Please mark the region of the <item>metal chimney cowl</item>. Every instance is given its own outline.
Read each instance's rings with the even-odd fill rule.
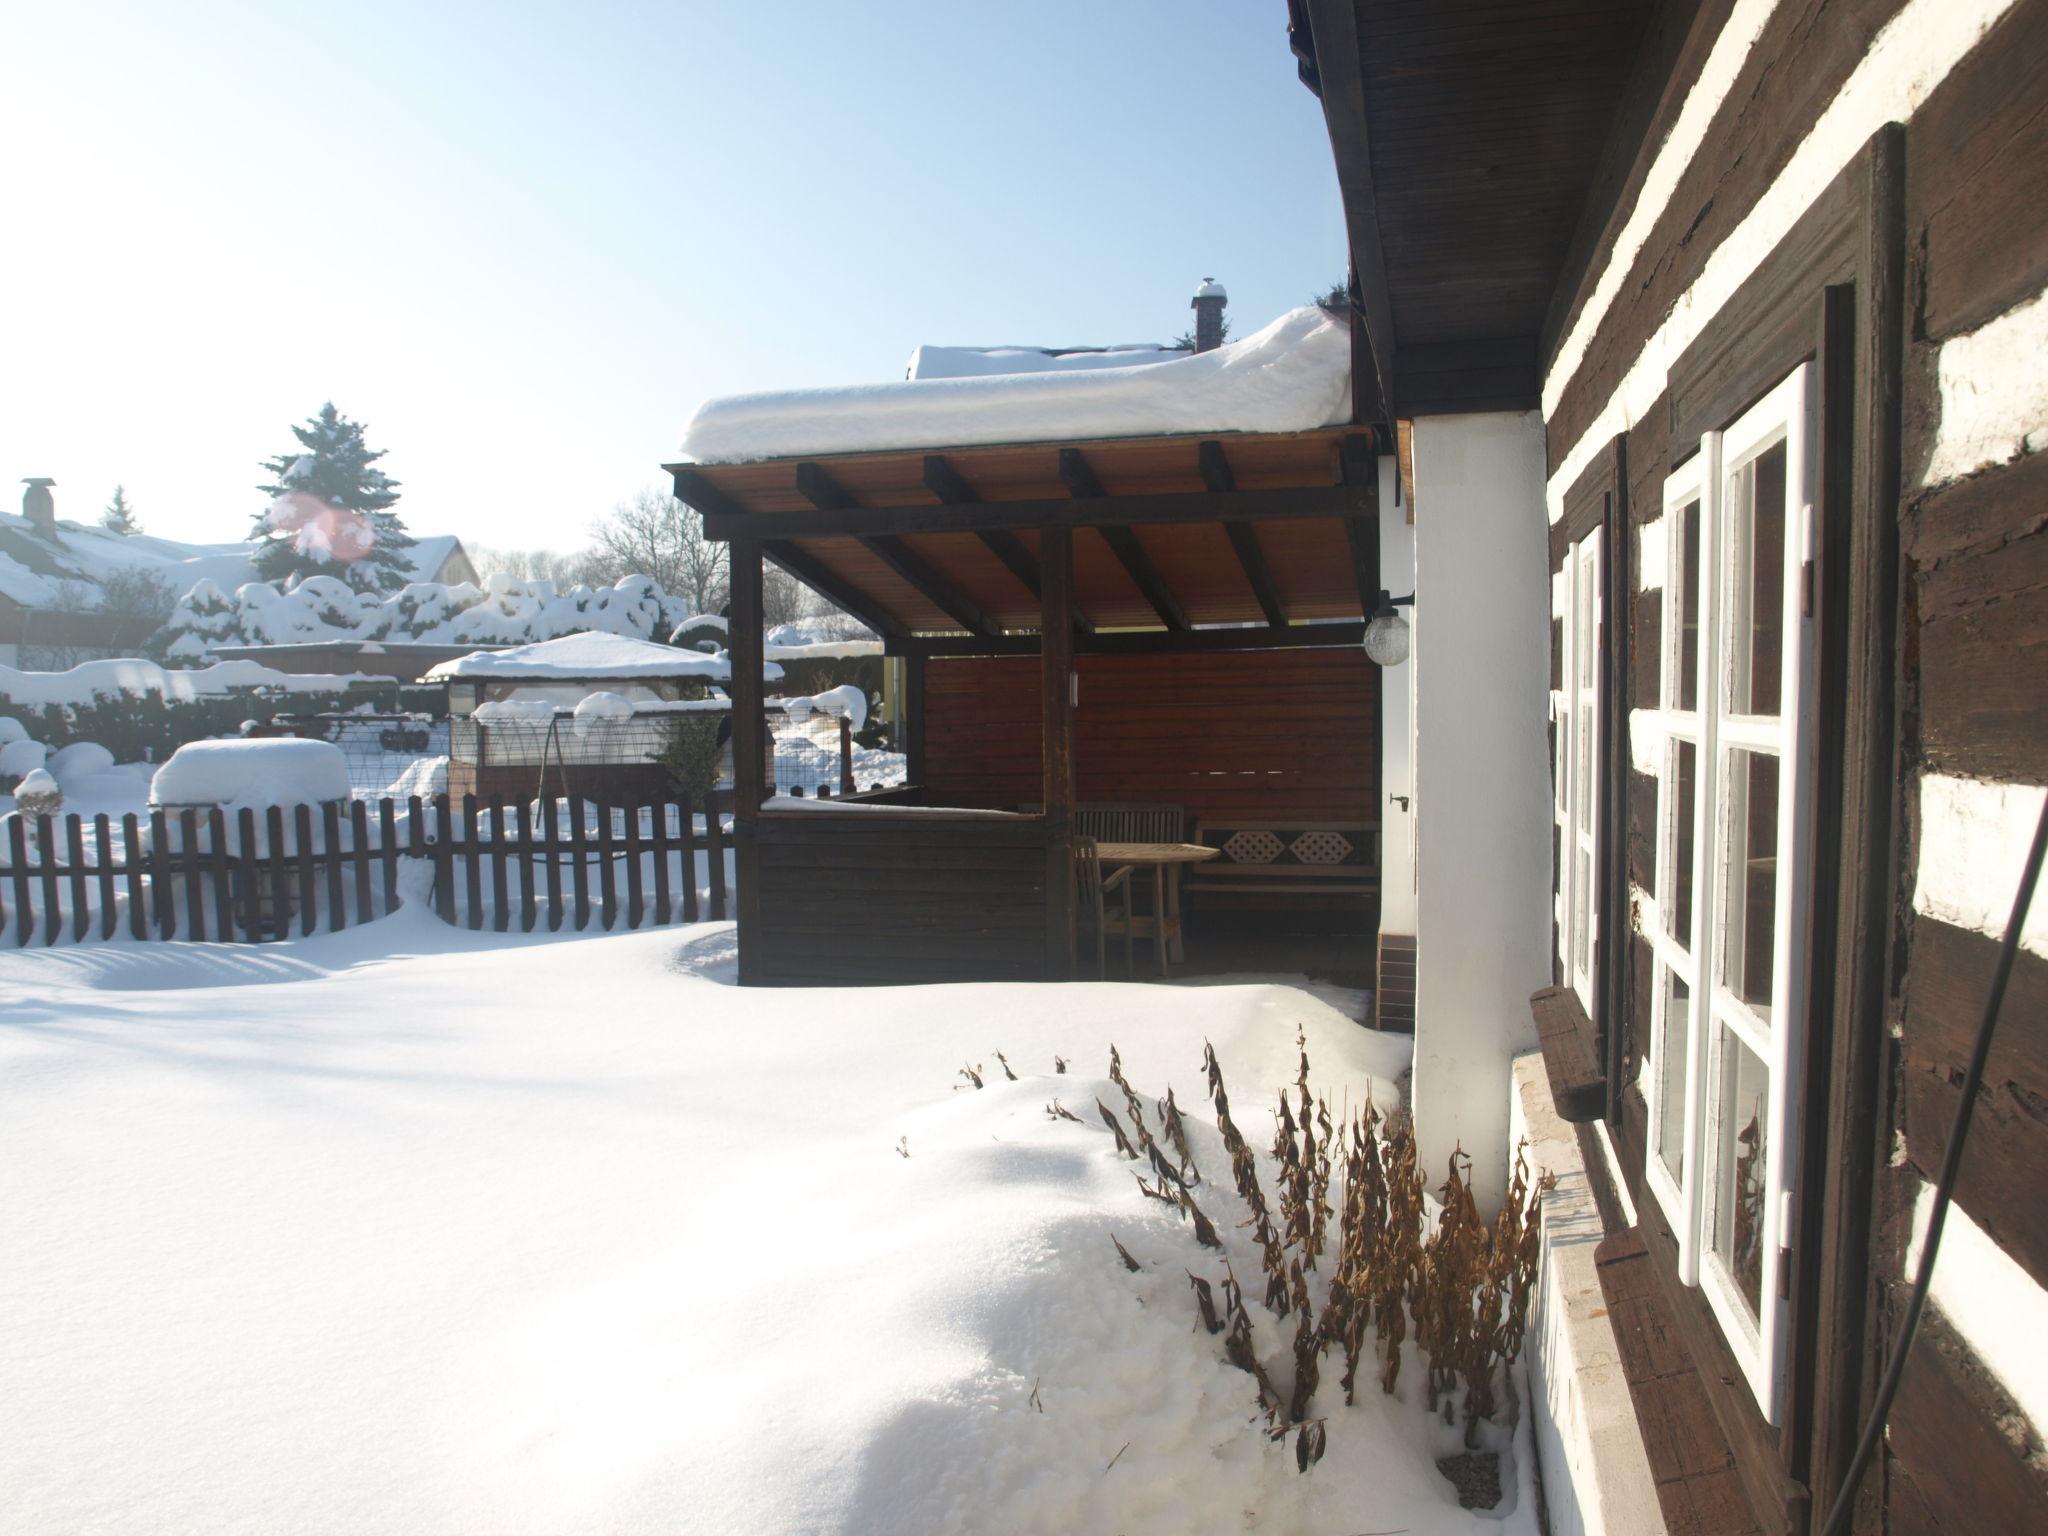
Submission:
[[[47,477],[26,477],[23,482],[28,488],[23,494],[22,509],[23,515],[40,534],[53,540],[56,535],[56,521],[53,497],[49,488],[57,482]]]
[[[1221,346],[1223,339],[1223,313],[1228,301],[1226,289],[1211,276],[1203,280],[1189,303],[1196,315],[1194,351],[1198,354]]]

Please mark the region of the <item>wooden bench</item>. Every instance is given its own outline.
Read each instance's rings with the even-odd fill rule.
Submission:
[[[1190,867],[1187,877],[1190,894],[1368,898],[1376,896],[1380,890],[1379,824],[1347,821],[1281,822],[1231,820],[1197,823],[1193,841],[1220,849],[1218,858]]]

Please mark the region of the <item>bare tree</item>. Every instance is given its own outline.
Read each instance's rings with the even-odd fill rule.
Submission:
[[[137,566],[124,566],[108,573],[101,579],[97,610],[106,617],[110,644],[118,654],[145,654],[153,652],[151,643],[169,620],[179,594],[170,580],[154,570]]]
[[[593,553],[587,549],[563,553],[547,549],[509,549],[465,541],[465,548],[480,575],[506,574],[523,580],[550,580],[563,587],[593,580]]]
[[[653,577],[668,591],[686,596],[696,612],[714,612],[726,602],[727,546],[705,537],[701,515],[667,493],[648,487],[619,504],[593,527],[592,569],[599,579],[614,580],[627,575],[643,574]]]

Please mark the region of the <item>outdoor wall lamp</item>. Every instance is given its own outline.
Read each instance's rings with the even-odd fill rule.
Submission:
[[[1413,606],[1414,593],[1394,598],[1386,589],[1382,589],[1375,607],[1367,622],[1363,637],[1363,647],[1369,659],[1378,666],[1389,667],[1403,664],[1409,656],[1409,630],[1407,622],[1395,611],[1398,606]]]

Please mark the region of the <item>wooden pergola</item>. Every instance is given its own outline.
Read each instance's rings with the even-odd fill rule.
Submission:
[[[1301,657],[1358,646],[1380,591],[1377,435],[1368,427],[1297,432],[1055,442],[668,466],[678,497],[703,514],[707,536],[729,543],[741,980],[745,983],[906,979],[1063,978],[1073,974],[1074,703],[1076,657],[1181,657],[1256,652]],[[837,813],[769,806],[761,674],[763,562],[772,562],[878,631],[888,654],[905,658],[910,786]],[[1038,771],[1030,812],[923,805],[925,668],[951,659],[1037,656]]]

